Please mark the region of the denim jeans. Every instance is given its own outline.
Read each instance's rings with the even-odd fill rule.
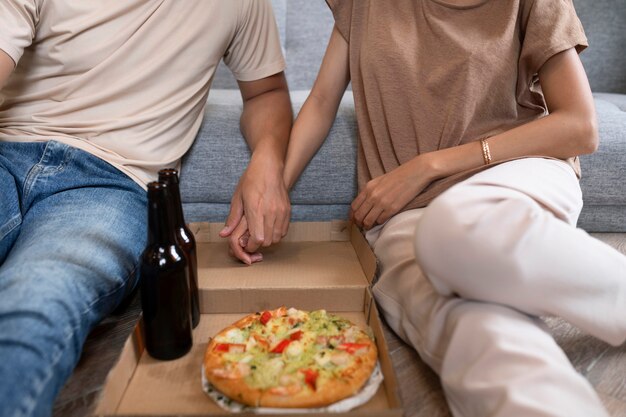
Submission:
[[[82,345],[91,328],[107,315],[132,291],[138,280],[138,263],[146,241],[146,194],[142,188],[120,171],[98,158],[78,149],[52,141],[37,143],[0,142],[0,417],[50,416],[55,397],[71,373],[80,356]]]

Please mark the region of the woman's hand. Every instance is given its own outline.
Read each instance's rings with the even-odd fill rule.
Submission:
[[[388,173],[369,181],[365,187],[358,195],[352,203],[350,217],[358,226],[369,229],[378,224],[384,223],[391,217],[396,214],[424,189],[435,179],[434,171],[430,167],[430,154],[423,154],[416,157]]]
[[[246,249],[250,239],[250,234],[246,217],[244,214],[241,219],[233,231],[228,237],[229,243],[229,255],[238,259],[248,265],[252,265],[254,263],[263,261],[263,256],[261,252],[257,251],[253,252],[248,252]]]

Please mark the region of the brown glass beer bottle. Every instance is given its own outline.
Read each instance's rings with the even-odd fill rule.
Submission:
[[[142,256],[141,277],[141,298],[143,313],[145,346],[149,354],[155,358],[165,360],[175,359],[184,355],[192,348],[192,333],[188,269],[186,256],[178,243],[174,225],[174,218],[169,200],[169,190],[166,184],[153,182],[148,185],[148,245]]]
[[[191,302],[192,325],[194,329],[199,323],[200,318],[198,285],[197,272],[197,266],[196,243],[193,235],[185,223],[184,218],[180,193],[178,172],[174,169],[164,169],[159,171],[159,181],[168,185],[174,216],[174,223],[178,241],[179,244],[187,256],[189,271],[189,282]]]

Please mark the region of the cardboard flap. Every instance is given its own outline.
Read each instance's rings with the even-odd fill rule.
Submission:
[[[322,223],[294,223],[287,238],[279,244],[263,249],[264,261],[248,266],[228,255],[228,242],[215,234],[221,230],[221,225],[207,224],[195,225],[195,233],[200,233],[197,242],[198,270],[198,284],[200,291],[202,313],[226,313],[276,308],[282,304],[310,310],[312,300],[323,298],[329,310],[342,311],[363,310],[364,291],[370,285],[361,263],[360,256],[365,256],[365,249],[356,252],[348,224],[344,222]]]
[[[141,329],[139,323],[131,335],[127,340],[124,346],[120,357],[107,377],[103,390],[100,394],[95,413],[97,415],[111,415],[115,413],[118,407],[121,402],[127,388],[130,384],[144,350],[141,334]]]
[[[389,400],[391,408],[401,408],[400,392],[394,370],[387,342],[382,329],[382,323],[372,294],[368,288],[366,298],[368,299],[367,322],[374,333],[375,337],[378,341],[377,345],[380,351],[379,358],[382,367],[386,372],[385,387],[387,391],[387,396]]]
[[[371,286],[374,283],[378,273],[378,262],[367,241],[359,228],[353,225],[351,229],[351,241],[366,278]]]

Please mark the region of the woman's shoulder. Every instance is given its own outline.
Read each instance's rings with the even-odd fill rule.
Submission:
[[[349,42],[350,40],[350,36],[352,23],[352,19],[355,3],[353,0],[325,0],[331,10],[335,21],[335,25],[343,37]],[[366,0],[357,0],[357,3],[362,2],[366,2]]]

